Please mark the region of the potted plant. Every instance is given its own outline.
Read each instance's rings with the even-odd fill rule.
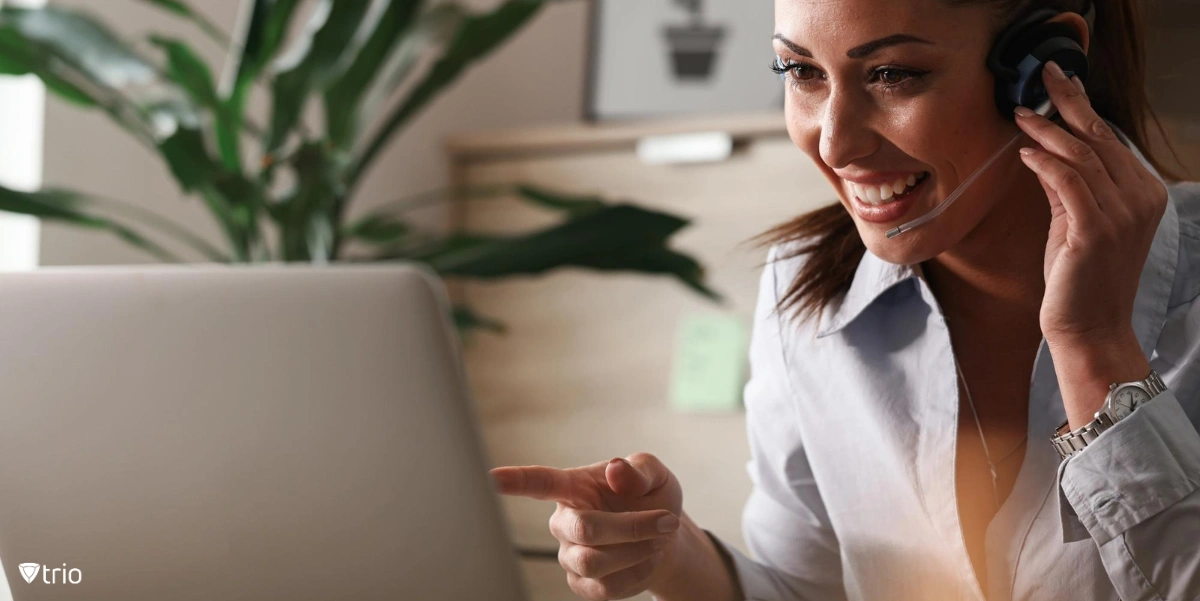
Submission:
[[[185,42],[157,34],[138,44],[123,40],[95,14],[56,6],[33,9],[0,6],[0,74],[38,76],[51,92],[82,107],[103,111],[125,131],[156,152],[184,191],[202,201],[218,224],[224,240],[217,245],[150,211],[80,191],[55,189],[26,193],[0,187],[0,209],[110,232],[164,260],[178,260],[160,241],[170,238],[214,262],[420,261],[446,277],[491,278],[538,274],[565,267],[631,271],[672,276],[703,295],[718,298],[704,283],[702,267],[691,257],[667,248],[668,239],[688,223],[680,217],[594,197],[573,196],[527,186],[474,191],[473,196],[509,193],[562,215],[555,225],[513,237],[424,230],[406,217],[409,208],[428,203],[426,198],[405,199],[349,221],[348,208],[357,199],[364,174],[396,134],[467,69],[514,34],[543,6],[544,0],[505,0],[491,12],[473,13],[452,2],[394,0],[249,0],[234,40],[182,0],[141,0],[151,8],[166,10],[199,26],[214,40],[230,47],[230,63],[219,86],[210,68]],[[257,86],[270,97],[269,119],[260,125],[247,116],[247,100]],[[502,326],[459,305],[454,316],[460,325],[498,329]],[[320,131],[311,131],[300,116],[312,101],[320,104],[324,118]],[[302,9],[311,9],[309,23],[295,39],[286,39]],[[449,190],[433,200],[450,198]]]
[[[691,18],[687,25],[675,25],[664,27],[664,33],[671,51],[673,69],[677,78],[685,80],[706,80],[711,76],[720,43],[725,35],[722,27],[704,24],[702,13],[702,0],[674,0],[674,3],[687,10]]]

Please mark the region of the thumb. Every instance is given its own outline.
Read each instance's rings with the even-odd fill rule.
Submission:
[[[653,492],[668,482],[668,469],[655,457],[647,453],[637,453],[627,458],[615,458],[608,463],[605,470],[605,476],[610,488],[619,495],[630,498],[642,497]]]

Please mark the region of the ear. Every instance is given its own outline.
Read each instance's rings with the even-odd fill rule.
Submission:
[[[1047,22],[1066,24],[1074,29],[1082,42],[1081,46],[1085,53],[1088,53],[1090,41],[1087,23],[1083,16],[1077,13],[1071,12],[1064,12],[1049,19]]]

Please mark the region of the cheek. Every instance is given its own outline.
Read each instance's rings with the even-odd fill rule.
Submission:
[[[795,146],[801,150],[818,166],[823,166],[824,163],[820,155],[820,139],[821,133],[819,109],[798,104],[789,97],[785,102],[784,114],[787,131],[790,139]]]

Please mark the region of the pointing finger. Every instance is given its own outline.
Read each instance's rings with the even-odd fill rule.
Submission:
[[[571,501],[573,494],[573,480],[566,470],[542,466],[508,466],[491,469],[489,473],[499,494],[522,496],[540,500]]]

